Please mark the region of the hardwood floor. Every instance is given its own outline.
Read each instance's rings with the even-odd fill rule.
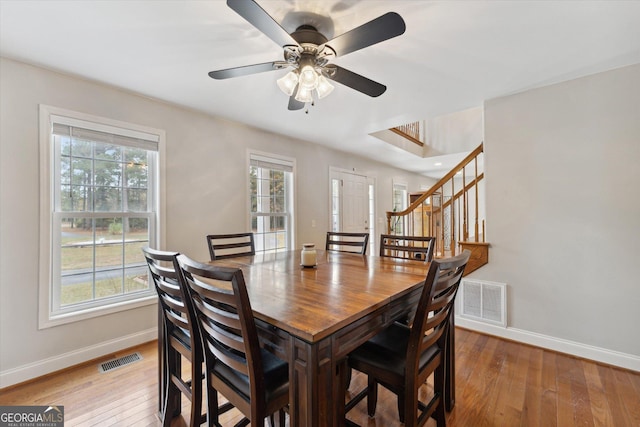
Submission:
[[[458,328],[456,332],[456,407],[447,417],[448,426],[606,426],[625,427],[640,426],[640,373],[612,367]],[[108,357],[0,391],[0,405],[64,405],[66,426],[158,426],[157,346],[155,341]],[[374,419],[367,418],[365,400],[349,413],[349,418],[362,426],[375,427],[391,427],[398,426],[395,396],[380,387],[377,413]],[[97,363],[129,353],[139,351],[144,360],[103,374],[98,372]],[[172,427],[185,426],[189,413],[188,401],[183,398],[183,416],[173,420]],[[242,417],[235,410],[222,419],[223,425],[233,425]],[[363,387],[366,380],[362,375],[354,375],[350,392]],[[435,421],[429,420],[427,426],[435,426]]]

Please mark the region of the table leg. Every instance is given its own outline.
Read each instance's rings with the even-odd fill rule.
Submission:
[[[326,339],[317,343],[311,343],[292,337],[290,352],[289,378],[290,384],[290,425],[298,427],[308,426],[313,427],[322,427],[334,425],[336,405],[331,394],[335,387],[334,382],[339,381],[332,368],[331,339]]]
[[[333,413],[334,414],[333,421],[333,425],[338,426],[349,425],[349,423],[345,421],[345,404],[344,404],[346,397],[346,392],[348,384],[350,368],[347,362],[347,358],[334,362],[334,366],[333,370],[335,374],[333,384],[333,397],[334,406]]]

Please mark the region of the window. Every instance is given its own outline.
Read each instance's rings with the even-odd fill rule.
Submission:
[[[293,247],[293,193],[293,178],[294,164],[293,160],[279,158],[257,153],[250,153],[249,181],[251,228],[255,238],[256,252],[267,252],[281,250],[286,250]]]
[[[335,232],[339,232],[341,228],[340,214],[342,209],[340,205],[341,191],[340,192],[341,184],[341,180],[337,178],[331,178],[331,201],[332,199],[331,208],[331,231]]]
[[[393,182],[393,206],[392,208],[393,212],[399,212],[405,210],[408,206],[408,195],[407,184],[398,182]],[[397,216],[392,217],[391,226],[393,234],[402,235],[404,234],[404,224],[403,217]]]
[[[42,185],[43,215],[43,247],[42,259],[48,261],[41,267],[43,291],[41,297],[41,326],[50,326],[128,308],[133,304],[152,303],[155,299],[155,292],[148,282],[146,265],[141,249],[144,245],[158,247],[158,199],[159,143],[163,132],[140,128],[136,126],[43,106],[41,110],[43,175],[46,185]]]

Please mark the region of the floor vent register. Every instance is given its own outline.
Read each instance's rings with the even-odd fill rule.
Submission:
[[[132,354],[131,354],[114,359],[99,364],[99,372],[103,373],[112,371],[119,368],[136,362],[142,360],[141,354],[137,352]]]

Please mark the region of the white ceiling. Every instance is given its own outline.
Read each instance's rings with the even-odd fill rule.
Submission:
[[[287,110],[288,99],[274,83],[286,71],[275,71],[226,80],[213,80],[207,76],[208,71],[282,59],[282,49],[230,9],[224,1],[34,1],[0,0],[0,55],[124,88],[148,96],[252,125],[262,129],[352,152],[418,173],[428,174],[436,160],[417,157],[368,135],[387,128],[479,106],[488,99],[605,70],[640,62],[640,1],[493,1],[257,0],[289,33],[309,17],[329,39],[390,11],[398,12],[406,21],[406,32],[400,36],[336,59],[332,62],[388,86],[386,93],[375,99],[338,84],[332,94],[316,103],[308,113]]]

